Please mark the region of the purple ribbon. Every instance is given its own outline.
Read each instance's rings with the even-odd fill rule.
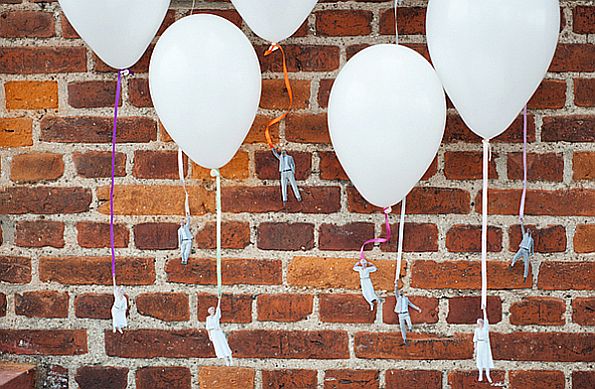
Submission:
[[[391,212],[391,209],[392,208],[388,207],[383,210],[385,216],[386,236],[385,238],[376,238],[365,241],[362,245],[360,251],[360,260],[366,259],[365,258],[364,251],[366,246],[369,244],[380,243],[385,243],[390,241],[391,235],[391,231],[388,214]]]
[[[112,277],[115,281],[115,267],[116,263],[115,252],[114,223],[114,199],[115,169],[116,149],[117,127],[118,107],[121,94],[121,82],[123,70],[119,70],[118,73],[116,93],[114,108],[114,112],[112,136],[111,170],[111,175],[110,198],[109,197],[110,205],[110,237],[111,259],[111,267]]]
[[[527,190],[527,128],[527,106],[525,105],[523,112],[523,188],[520,202],[519,211],[519,219],[521,224],[523,224],[526,194]]]

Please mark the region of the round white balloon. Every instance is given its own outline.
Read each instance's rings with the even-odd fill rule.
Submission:
[[[485,139],[490,139],[505,131],[518,115],[538,87],[546,73],[555,52],[560,24],[560,8],[558,0],[429,0],[426,22],[428,47],[434,65],[447,93],[468,127]]]
[[[206,168],[221,168],[234,156],[248,132],[257,112],[261,90],[261,74],[257,56],[249,40],[235,25],[220,17],[209,14],[198,14],[182,18],[165,31],[156,46],[151,59],[149,71],[149,83],[151,95],[157,114],[171,137],[194,162]]]
[[[138,61],[144,53],[157,32],[164,19],[170,4],[170,0],[59,0],[62,9],[69,22],[81,37],[103,62],[116,69],[125,69],[130,67]]]
[[[309,15],[316,4],[318,0],[231,0],[235,8],[255,34],[267,41],[273,43],[277,43],[291,36],[299,28]]]
[[[381,207],[388,207],[400,202],[421,178],[435,157],[444,133],[446,114],[445,96],[439,80],[431,65],[420,55],[406,46],[382,44],[367,48],[352,57],[340,72],[332,88],[330,96],[328,118],[331,139],[340,163],[359,192],[371,204]]]

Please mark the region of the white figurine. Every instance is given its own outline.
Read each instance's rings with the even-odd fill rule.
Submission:
[[[421,309],[415,305],[404,295],[402,291],[398,291],[396,294],[396,302],[394,312],[398,314],[399,322],[403,340],[405,345],[408,345],[406,334],[406,325],[410,331],[412,331],[412,325],[411,318],[409,312],[409,306],[421,313]]]
[[[188,215],[185,219],[180,220],[180,226],[178,230],[178,241],[181,252],[182,264],[188,264],[188,259],[191,253],[192,245],[192,234],[190,230],[190,218]]]
[[[232,366],[232,352],[229,346],[225,335],[220,326],[221,311],[220,306],[220,298],[217,307],[210,307],[208,310],[209,315],[206,319],[206,328],[208,331],[209,338],[213,344],[217,358],[224,359],[226,366]]]
[[[473,339],[475,352],[476,364],[479,371],[479,376],[478,381],[483,381],[483,370],[485,369],[488,382],[492,384],[492,380],[490,376],[490,369],[494,368],[494,364],[491,349],[489,335],[489,325],[486,311],[484,308],[483,313],[483,319],[478,319]]]
[[[523,237],[518,250],[514,256],[511,263],[510,268],[514,267],[515,263],[519,260],[522,255],[524,264],[524,280],[526,281],[529,271],[530,262],[530,258],[534,253],[534,240],[531,235],[531,231],[526,231],[523,225],[521,225]]]
[[[287,185],[290,184],[296,198],[298,202],[302,201],[301,195],[295,179],[295,171],[296,169],[293,157],[287,154],[287,152],[282,148],[280,153],[273,147],[272,152],[279,161],[280,182],[282,193],[282,197],[283,205],[285,206],[288,200],[287,189]]]
[[[360,277],[360,283],[363,296],[370,305],[370,310],[374,310],[374,302],[378,302],[379,299],[374,290],[374,288],[370,278],[370,273],[377,271],[377,267],[370,263],[363,257],[361,260],[357,262],[353,268],[353,270],[358,272]]]
[[[117,331],[123,334],[122,328],[127,327],[127,323],[126,312],[128,307],[127,300],[125,294],[125,290],[123,286],[117,286],[115,280],[115,276],[113,277],[114,295],[114,303],[111,309],[113,329],[114,334]]]

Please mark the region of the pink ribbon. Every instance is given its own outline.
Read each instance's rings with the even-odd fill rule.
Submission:
[[[385,243],[389,241],[390,241],[391,235],[391,231],[388,214],[391,212],[391,209],[392,208],[388,207],[383,210],[385,216],[386,236],[385,238],[376,238],[365,241],[362,245],[360,251],[360,260],[366,259],[365,258],[364,251],[366,246],[370,244],[381,243]]]

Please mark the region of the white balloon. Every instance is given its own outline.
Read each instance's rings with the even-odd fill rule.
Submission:
[[[429,0],[426,22],[428,47],[434,65],[447,93],[468,127],[485,139],[490,139],[502,133],[514,120],[538,87],[547,72],[556,48],[560,23],[559,0]]]
[[[151,95],[156,111],[165,128],[174,140],[195,163],[206,168],[220,168],[230,161],[246,136],[257,112],[261,90],[261,79],[260,66],[255,51],[247,38],[235,25],[220,17],[209,14],[197,14],[180,19],[167,29],[158,42],[152,56],[149,69],[149,83]]]
[[[273,43],[277,43],[291,36],[302,24],[311,12],[318,0],[230,0],[236,9],[254,33],[266,41]]]
[[[170,0],[58,0],[69,22],[81,37],[103,62],[116,69],[126,69],[135,64],[141,57],[154,37],[164,19],[170,4]]]
[[[423,57],[407,47],[391,44],[380,44],[364,49],[349,60],[340,72],[332,88],[329,103],[328,119],[331,139],[339,160],[354,185],[367,201],[379,207],[389,207],[401,201],[425,173],[437,153],[444,131],[446,119],[446,105],[444,92],[435,71]]]

